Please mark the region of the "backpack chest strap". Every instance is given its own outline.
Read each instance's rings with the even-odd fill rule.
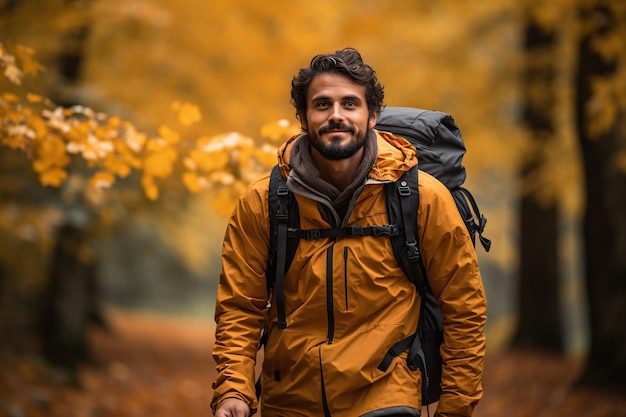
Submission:
[[[287,234],[289,238],[312,240],[324,238],[358,237],[366,236],[381,237],[386,237],[397,236],[401,234],[401,229],[398,225],[392,224],[386,224],[388,225],[376,226],[353,226],[341,228],[325,229],[303,229],[289,228]]]

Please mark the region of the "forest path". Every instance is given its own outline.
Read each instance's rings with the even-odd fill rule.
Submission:
[[[188,417],[210,417],[211,383],[215,374],[211,352],[213,341],[213,323],[153,315],[124,312],[112,312],[108,315],[110,322],[110,331],[95,330],[91,336],[97,359],[96,365],[83,367],[80,372],[81,387],[70,388],[35,357],[24,352],[13,353],[3,352],[0,356],[0,416],[5,417],[156,417],[165,416]],[[626,395],[619,397],[586,390],[574,390],[570,388],[580,369],[580,361],[527,353],[507,353],[487,357],[484,382],[485,396],[475,412],[476,417],[626,417]]]

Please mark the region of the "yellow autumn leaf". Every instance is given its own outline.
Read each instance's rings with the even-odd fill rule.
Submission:
[[[144,161],[144,172],[148,175],[159,178],[165,178],[172,174],[173,169],[173,165],[177,157],[177,153],[175,149],[171,148],[166,148],[161,151],[152,153],[147,156]]]
[[[190,171],[195,171],[199,168],[197,164],[191,157],[188,156],[183,159],[183,164],[184,168]]]
[[[46,139],[41,142],[37,154],[37,159],[34,165],[35,170],[39,172],[44,170],[50,166],[64,166],[69,164],[70,160],[66,153],[65,144],[62,139],[55,135],[49,135]]]
[[[10,62],[5,62],[6,67],[5,68],[4,72],[4,76],[8,78],[11,82],[17,85],[21,85],[21,80],[23,76],[22,72],[14,63]]]
[[[154,152],[159,152],[171,145],[168,145],[162,138],[158,137],[155,138],[151,138],[146,142],[145,149],[146,151],[151,153]]]
[[[30,75],[36,76],[40,72],[46,69],[37,61],[34,58],[35,51],[31,48],[27,47],[23,45],[18,45],[16,49],[16,53],[22,64],[22,68],[24,73]]]
[[[111,187],[115,182],[115,176],[111,172],[103,171],[96,172],[91,178],[89,182],[91,186],[98,189],[107,188]]]
[[[89,161],[101,160],[111,153],[114,149],[113,143],[109,141],[100,139],[92,134],[88,134],[86,139],[81,142],[71,141],[67,146],[67,151],[70,153],[80,153],[83,158]]]
[[[198,168],[206,172],[218,169],[223,169],[227,165],[229,161],[229,157],[227,153],[223,151],[221,152],[206,152],[198,149],[194,149],[189,152],[189,157],[194,161]]]
[[[29,119],[30,126],[34,130],[36,137],[40,138],[44,138],[47,134],[49,130],[48,129],[47,125],[43,119],[38,116],[34,116]]]
[[[147,175],[143,175],[141,181],[143,189],[144,187],[144,192],[146,196],[149,200],[154,201],[158,199],[159,195],[159,190],[154,181],[154,177]]]
[[[260,148],[256,148],[254,155],[261,165],[266,168],[270,168],[277,163],[277,158],[278,150],[276,147],[269,145],[264,145]]]
[[[168,126],[166,125],[161,125],[159,129],[159,135],[166,143],[171,144],[175,144],[179,142],[180,138],[179,134]]]
[[[103,163],[103,167],[112,173],[119,176],[119,177],[123,178],[129,175],[131,171],[131,167],[121,158],[113,154],[109,154],[105,159]]]
[[[28,93],[26,96],[27,101],[28,101],[31,103],[40,103],[44,102],[44,97],[40,95],[32,93]]]
[[[8,103],[18,103],[20,102],[20,98],[16,95],[11,93],[8,93],[6,92],[2,94],[2,100],[3,100]]]
[[[135,129],[136,128],[129,123],[123,126],[124,131],[123,136],[125,142],[132,151],[136,153],[140,152],[147,141],[147,136],[145,133],[139,132]]]
[[[270,140],[274,142],[283,142],[293,136],[301,132],[301,130],[299,126],[295,124],[291,124],[288,120],[282,119],[275,122],[269,123],[262,126],[260,132],[262,137]]]
[[[178,112],[178,120],[182,125],[186,126],[190,126],[198,122],[202,119],[198,106],[188,103],[183,103],[175,102],[172,106],[173,109]]]
[[[237,165],[240,169],[244,171],[249,169],[252,164],[254,163],[253,159],[254,149],[245,147],[247,148],[242,148],[233,153],[236,161],[237,161]]]
[[[197,193],[203,190],[203,188],[201,180],[197,173],[190,171],[185,171],[182,176],[182,181],[185,186],[189,191],[193,193]]]
[[[52,169],[47,169],[40,172],[39,177],[41,184],[45,186],[59,187],[63,183],[67,177],[67,173],[64,169],[58,168],[50,168]]]
[[[0,139],[0,143],[1,143],[9,147],[9,148],[17,150],[17,149],[24,150],[26,149],[26,145],[27,143],[25,135],[14,135],[10,134],[8,135],[3,135]]]
[[[210,174],[209,178],[209,182],[229,186],[233,185],[237,179],[233,175],[227,172],[223,171],[215,171]]]
[[[132,155],[128,154],[124,155],[124,161],[131,167],[135,169],[140,169],[143,165],[143,163],[141,159],[137,158]]]
[[[122,125],[122,121],[119,117],[115,116],[111,117],[107,120],[107,126],[108,126],[115,129],[119,129]]]
[[[113,142],[115,150],[116,156],[129,166],[135,169],[140,169],[142,166],[142,160],[136,157],[133,150],[128,143],[121,138],[115,138],[117,139]]]

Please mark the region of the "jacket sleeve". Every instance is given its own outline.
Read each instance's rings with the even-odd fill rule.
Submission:
[[[444,338],[441,350],[443,363],[442,380],[442,392],[436,414],[443,417],[470,416],[482,396],[482,378],[486,345],[484,330],[486,319],[486,298],[475,250],[470,237],[450,193],[443,184],[427,174],[420,172],[420,204],[418,214],[418,223],[422,254],[428,280],[441,308],[444,320],[443,324]]]
[[[219,404],[227,398],[235,397],[245,401],[253,411],[258,407],[255,390],[255,365],[260,337],[267,313],[267,292],[265,272],[269,250],[269,230],[266,199],[267,189],[251,187],[247,189],[239,200],[228,223],[222,249],[222,265],[217,292],[215,316],[216,323],[215,344],[213,348],[213,355],[217,368],[217,377],[213,384],[214,393],[211,406],[214,412]]]

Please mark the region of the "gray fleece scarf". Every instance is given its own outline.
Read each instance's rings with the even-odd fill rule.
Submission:
[[[335,186],[323,180],[319,172],[312,159],[310,138],[308,134],[305,134],[296,141],[291,151],[289,160],[291,167],[302,181],[311,188],[327,196],[332,202],[334,207],[338,209],[346,207],[349,203],[356,189],[363,185],[366,180],[368,175],[376,160],[378,151],[377,146],[376,133],[372,130],[370,130],[365,140],[364,147],[363,159],[356,172],[349,186],[342,191],[338,190]]]

